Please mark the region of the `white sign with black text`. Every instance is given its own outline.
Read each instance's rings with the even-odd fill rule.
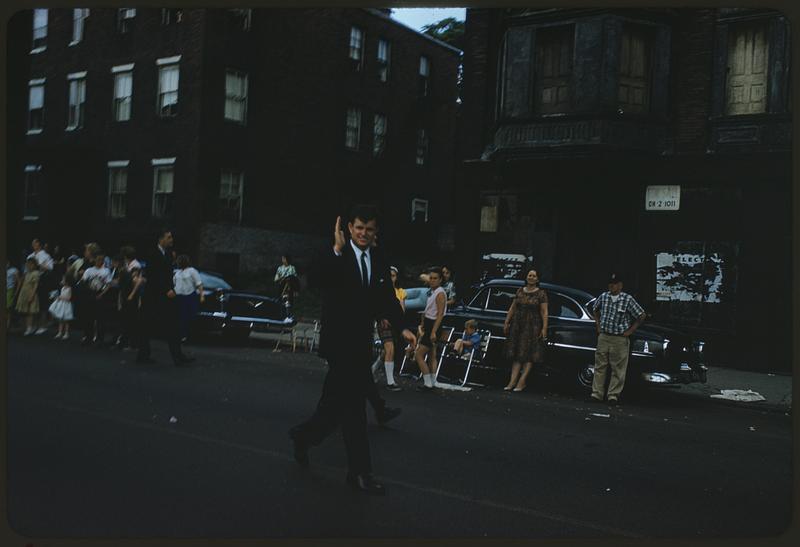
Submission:
[[[645,203],[647,211],[677,211],[680,207],[680,185],[649,185],[646,190],[646,198]]]

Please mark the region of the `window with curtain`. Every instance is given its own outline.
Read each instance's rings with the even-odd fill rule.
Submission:
[[[132,71],[122,71],[114,74],[114,89],[113,108],[115,121],[128,121],[131,117],[132,93],[132,88],[133,76]]]
[[[161,8],[161,24],[164,25],[176,24],[181,22],[183,17],[183,10],[179,8]]]
[[[235,121],[244,124],[246,120],[248,79],[247,74],[229,69],[226,71],[225,86],[225,102],[224,115],[225,119]]]
[[[419,61],[419,94],[423,97],[428,96],[430,92],[430,60],[425,56],[420,56]]]
[[[429,139],[427,131],[424,129],[417,129],[416,154],[416,160],[415,158],[416,165],[422,166],[429,162]]]
[[[228,20],[231,26],[240,30],[247,31],[251,28],[252,9],[228,9],[227,12]]]
[[[378,77],[380,82],[387,82],[389,77],[390,57],[390,44],[387,40],[380,39],[378,42],[377,58],[378,68]]]
[[[425,223],[428,222],[428,208],[429,204],[428,200],[417,198],[412,199],[411,216],[411,222],[421,222]]]
[[[133,21],[136,15],[136,8],[119,8],[117,14],[117,28],[118,32],[122,33],[126,33],[131,31],[133,27]]]
[[[89,14],[89,8],[75,8],[73,11],[73,28],[71,45],[77,44],[83,40],[85,21]]]
[[[29,84],[29,104],[28,127],[28,132],[41,132],[44,127],[44,99],[45,89],[44,80],[32,80]]]
[[[109,166],[109,180],[108,209],[107,213],[110,218],[124,218],[127,213],[127,204],[126,200],[127,192],[127,178],[128,170],[127,166],[112,166]]]
[[[235,170],[225,170],[221,171],[219,202],[220,212],[220,220],[240,223],[241,218],[243,187],[243,173]]]
[[[346,148],[353,150],[358,150],[360,142],[361,110],[358,108],[349,108],[347,111],[346,126],[346,139],[345,144]]]
[[[48,9],[33,9],[33,23],[32,52],[41,51],[45,49],[48,29]]]
[[[649,103],[651,88],[650,61],[651,51],[651,38],[646,29],[628,25],[623,30],[621,41],[618,94],[618,107],[624,112],[642,113],[649,111]]]
[[[381,114],[375,114],[373,126],[373,155],[376,157],[380,157],[384,155],[386,146],[387,122],[386,116]]]
[[[69,85],[69,96],[68,119],[67,130],[82,128],[84,124],[85,114],[86,88],[86,80],[85,73],[80,73],[81,75],[68,75]]]
[[[161,218],[171,216],[173,212],[174,165],[160,165],[154,167],[153,207],[152,214],[154,217]]]
[[[765,23],[744,23],[739,25],[733,25],[728,39],[728,66],[726,86],[726,97],[725,114],[732,115],[762,113],[766,111],[768,59],[768,44]]]
[[[158,114],[162,117],[169,117],[177,115],[178,99],[179,69],[179,64],[172,64],[170,65],[164,65],[159,67],[158,108]]]
[[[354,62],[354,66],[356,70],[361,70],[363,60],[364,38],[364,31],[355,26],[351,28],[349,54],[350,59]]]

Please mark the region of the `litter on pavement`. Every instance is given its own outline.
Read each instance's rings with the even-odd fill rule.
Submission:
[[[758,393],[751,390],[743,390],[734,389],[730,390],[721,390],[721,394],[713,394],[709,397],[744,402],[763,401],[767,399]]]
[[[441,389],[459,391],[472,391],[472,388],[451,384],[435,382],[435,387]]]
[[[169,422],[173,424],[178,422],[177,418],[175,416],[172,416],[169,420]]]

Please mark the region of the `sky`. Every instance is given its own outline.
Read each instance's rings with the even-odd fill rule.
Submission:
[[[465,17],[466,8],[393,8],[392,17],[412,28],[419,31],[422,26],[439,21],[448,17],[452,17],[463,21]]]

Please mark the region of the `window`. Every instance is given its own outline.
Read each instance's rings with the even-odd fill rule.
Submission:
[[[380,157],[384,155],[386,144],[387,120],[386,115],[375,114],[373,128],[373,155],[376,157]]]
[[[650,41],[644,29],[629,27],[624,28],[622,35],[620,58],[618,97],[618,107],[624,112],[631,112],[640,113],[649,111],[650,81]]]
[[[422,166],[428,163],[429,147],[429,138],[425,129],[420,129],[417,131],[416,152],[416,160],[415,158],[416,165]]]
[[[387,82],[389,77],[390,55],[390,44],[387,40],[380,39],[378,42],[377,58],[378,68],[378,77],[380,82]]]
[[[428,222],[428,200],[416,198],[413,198],[411,205],[411,221],[415,223],[418,222]]]
[[[44,107],[45,79],[29,80],[29,104],[28,127],[28,133],[30,134],[42,132],[44,127]]]
[[[177,115],[178,101],[179,71],[178,61],[180,60],[180,56],[170,58],[158,59],[156,62],[159,67],[159,79],[157,109],[158,115],[162,117],[171,117]]]
[[[67,130],[72,130],[82,128],[84,124],[85,112],[86,90],[86,72],[71,73],[67,76],[69,84],[69,105]]]
[[[468,307],[482,309],[484,309],[486,304],[489,292],[489,289],[483,289],[472,299],[468,305]]]
[[[126,195],[127,193],[127,183],[128,161],[113,161],[108,163],[109,177],[108,206],[107,215],[111,218],[125,218],[127,211]]]
[[[241,221],[243,186],[243,173],[231,170],[223,170],[221,174],[219,202],[220,208],[220,219],[237,223]]]
[[[486,308],[489,311],[493,311],[506,313],[510,307],[516,295],[516,289],[510,287],[508,288],[491,288]]]
[[[40,200],[41,186],[41,177],[42,165],[25,165],[25,176],[23,201],[23,220],[35,220],[39,218],[41,204]]]
[[[573,62],[573,26],[537,30],[536,39],[535,57],[536,63],[536,78],[534,84],[534,111],[539,114],[561,113],[570,111],[570,96]]]
[[[247,93],[248,81],[247,74],[230,69],[226,71],[225,86],[225,102],[224,115],[225,119],[239,122],[243,124],[246,122],[247,98]]]
[[[33,9],[33,31],[32,48],[31,53],[37,53],[45,50],[48,26],[48,9]]]
[[[73,25],[72,40],[69,45],[73,45],[77,44],[83,40],[85,20],[89,15],[90,10],[87,8],[75,8],[73,11]]]
[[[346,137],[345,144],[346,148],[353,150],[358,150],[360,142],[361,110],[358,108],[348,108],[346,122]]]
[[[182,14],[183,10],[178,8],[171,9],[167,8],[161,8],[161,24],[164,25],[176,24],[181,22],[183,16]]]
[[[152,216],[159,218],[172,216],[173,210],[174,166],[175,158],[166,158],[162,159],[155,159],[151,162],[154,167],[153,201]]]
[[[117,16],[117,28],[118,32],[123,33],[127,33],[131,31],[133,27],[133,21],[136,15],[136,8],[119,8]]]
[[[583,314],[579,305],[571,299],[553,292],[548,292],[548,315],[552,317],[577,318],[581,318]]]
[[[352,27],[351,30],[350,41],[349,56],[353,63],[355,70],[359,71],[362,67],[363,60],[364,38],[364,34],[362,30],[356,27]]]
[[[419,95],[423,97],[428,96],[430,92],[430,60],[425,56],[420,56],[419,65]]]
[[[251,25],[252,9],[228,9],[227,12],[228,19],[232,27],[247,31],[250,29]]]
[[[111,71],[114,75],[113,115],[114,121],[128,121],[131,117],[133,72],[134,64],[122,65],[113,67]]]
[[[732,26],[729,38],[728,60],[726,90],[726,103],[725,114],[732,115],[762,113],[766,111],[766,100],[768,49],[765,24],[743,24],[738,26]]]

